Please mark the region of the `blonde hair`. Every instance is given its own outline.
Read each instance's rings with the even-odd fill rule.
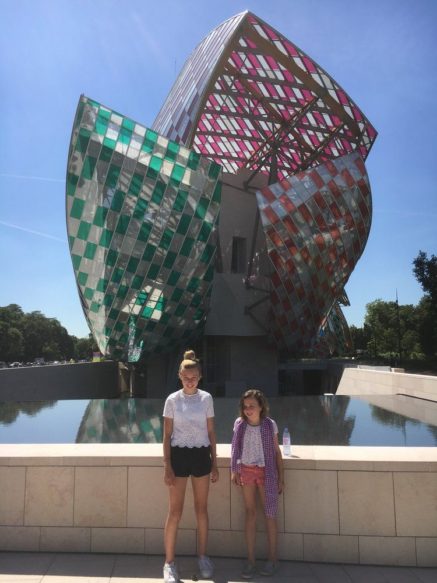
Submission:
[[[201,371],[200,362],[196,357],[194,350],[188,350],[184,352],[183,360],[180,365],[179,370],[179,374],[183,370],[197,368],[199,372],[199,375],[201,375]]]

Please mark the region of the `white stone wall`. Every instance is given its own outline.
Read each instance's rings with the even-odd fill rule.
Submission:
[[[397,565],[437,566],[437,448],[393,448],[294,446],[292,459],[285,459],[285,491],[280,503],[278,517],[280,558],[291,560]],[[161,444],[135,445],[103,444],[99,445],[0,445],[0,550],[83,552],[105,552],[163,554],[163,526],[167,509],[167,489],[163,483]],[[209,507],[210,519],[210,555],[244,557],[244,512],[240,490],[229,481],[229,445],[218,445],[221,480],[211,487]],[[189,486],[178,541],[177,554],[196,554],[196,529],[191,491]],[[263,520],[260,512],[257,542],[259,559],[267,554]]]

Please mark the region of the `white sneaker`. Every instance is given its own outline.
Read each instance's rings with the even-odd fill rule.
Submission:
[[[211,579],[213,575],[214,570],[214,566],[212,562],[208,556],[204,555],[199,557],[198,562],[200,573],[202,578],[205,579]]]
[[[178,583],[179,581],[179,577],[178,572],[176,566],[174,562],[170,562],[172,563],[165,563],[163,569],[163,574],[164,582],[167,583]]]

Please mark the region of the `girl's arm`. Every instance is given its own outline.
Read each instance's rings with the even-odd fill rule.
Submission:
[[[274,442],[276,457],[276,462],[278,477],[278,493],[281,494],[283,490],[284,486],[284,474],[282,454],[279,445],[278,440],[278,436],[276,433],[274,436]]]
[[[164,417],[163,438],[163,447],[164,469],[164,481],[167,486],[171,486],[174,485],[175,478],[171,463],[170,451],[171,445],[171,437],[173,430],[173,419],[168,417]]]
[[[216,436],[214,424],[214,417],[208,417],[207,420],[207,430],[211,448],[212,469],[211,470],[211,482],[217,482],[219,478],[219,474],[217,465],[216,442]]]

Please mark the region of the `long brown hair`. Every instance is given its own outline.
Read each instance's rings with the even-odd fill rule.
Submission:
[[[269,410],[268,402],[264,394],[261,390],[257,389],[247,389],[243,394],[240,399],[239,406],[239,413],[241,418],[246,420],[244,412],[244,400],[248,398],[255,398],[261,408],[260,415],[261,419],[265,418],[268,414]]]

